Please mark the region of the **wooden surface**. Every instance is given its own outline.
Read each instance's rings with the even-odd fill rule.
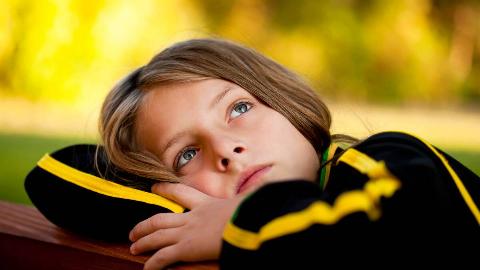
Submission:
[[[129,253],[129,243],[109,243],[83,237],[64,230],[54,225],[47,220],[34,207],[0,201],[0,269],[98,269],[142,269],[147,256],[134,256]]]

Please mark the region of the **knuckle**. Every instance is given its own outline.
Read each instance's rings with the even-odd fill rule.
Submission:
[[[154,229],[159,227],[160,226],[163,219],[161,214],[157,214],[155,215],[149,219],[149,224],[148,224],[150,228]]]
[[[157,230],[159,231],[155,231],[155,233],[151,234],[152,242],[155,243],[159,243],[161,241],[166,240],[165,237],[166,237],[163,231],[161,230]]]

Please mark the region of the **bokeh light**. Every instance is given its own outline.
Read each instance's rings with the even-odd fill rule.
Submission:
[[[480,92],[480,2],[473,0],[450,1],[442,0],[398,0],[394,1],[372,0],[333,0],[321,1],[299,0],[224,0],[141,0],[137,1],[117,0],[88,1],[84,0],[3,0],[0,12],[0,135],[4,134],[0,143],[8,146],[15,134],[95,141],[98,114],[103,98],[114,84],[135,68],[146,63],[156,53],[175,42],[191,38],[206,37],[220,37],[230,39],[254,48],[298,73],[311,83],[332,109],[335,131],[361,137],[384,130],[405,130],[419,135],[442,147],[464,151],[480,151]],[[4,156],[5,165],[11,159]],[[0,158],[0,167],[5,166]]]

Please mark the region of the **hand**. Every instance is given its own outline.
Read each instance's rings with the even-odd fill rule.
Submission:
[[[188,213],[161,213],[154,216],[137,224],[130,233],[130,240],[134,242],[130,249],[132,254],[138,254],[149,251],[158,250],[145,264],[144,269],[148,270],[161,269],[175,262],[192,262],[219,259],[223,230],[229,219],[243,197],[238,197],[231,199],[220,199],[209,196],[191,187],[182,184],[170,183],[160,183],[153,186],[152,192],[168,198],[190,209]]]

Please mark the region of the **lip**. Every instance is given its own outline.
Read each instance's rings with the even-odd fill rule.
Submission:
[[[238,194],[242,192],[257,182],[261,177],[263,175],[266,173],[270,170],[272,166],[271,164],[266,164],[268,165],[261,165],[253,166],[249,168],[242,172],[238,182],[238,185],[236,190],[236,194]]]

